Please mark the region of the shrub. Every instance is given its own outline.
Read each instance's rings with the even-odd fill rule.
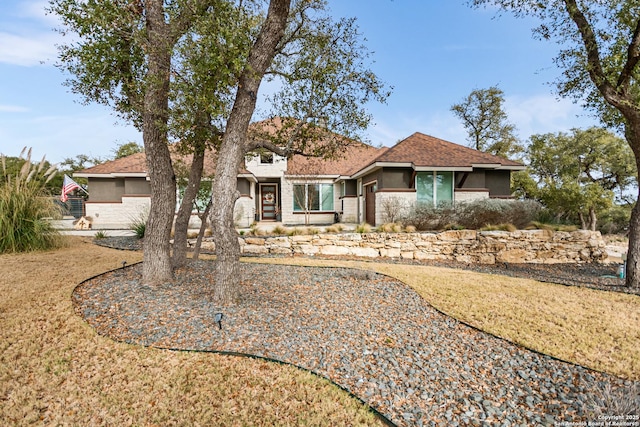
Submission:
[[[504,231],[513,232],[517,230],[517,229],[513,224],[507,223],[505,224],[491,225],[480,228],[481,231]]]
[[[540,204],[534,201],[527,200],[523,201],[494,199],[483,199],[474,201],[454,203],[445,202],[435,206],[428,204],[416,204],[402,222],[419,230],[436,230],[466,228],[475,229],[503,224],[512,224],[516,229],[523,228],[538,216],[542,209]]]
[[[102,230],[100,230],[96,232],[94,236],[95,239],[98,240],[104,239],[108,237],[106,232]]]
[[[61,246],[65,242],[59,232],[55,230],[47,218],[60,216],[60,209],[56,205],[51,197],[47,197],[45,186],[52,179],[56,172],[55,165],[44,170],[46,163],[44,158],[37,165],[31,163],[31,149],[28,150],[26,157],[23,157],[26,147],[18,157],[25,162],[19,172],[13,175],[7,170],[5,156],[0,156],[2,165],[2,179],[0,183],[0,244],[0,253],[23,252],[38,250],[47,250]]]
[[[401,221],[406,225],[414,227],[417,230],[443,230],[447,225],[455,222],[455,205],[451,202],[444,202],[435,206],[428,203],[417,203],[409,210],[407,215]]]
[[[372,231],[372,229],[370,225],[366,223],[362,223],[358,225],[355,230],[356,233],[368,233]]]
[[[602,385],[597,388],[588,403],[592,409],[591,414],[594,419],[601,419],[602,416],[614,414],[622,417],[632,415],[636,415],[640,414],[640,386],[637,382],[628,386],[617,389],[613,389],[610,384]]]
[[[294,236],[301,235],[305,234],[304,230],[300,228],[296,227],[294,228],[289,230],[287,233],[288,236]]]
[[[344,230],[344,226],[340,224],[334,224],[334,225],[327,227],[325,231],[328,233],[338,233]]]
[[[136,237],[140,239],[144,238],[146,230],[146,225],[148,217],[148,213],[146,210],[140,212],[137,217],[135,217],[130,221],[129,229],[133,231]]]
[[[278,225],[271,230],[272,235],[273,234],[278,235],[282,235],[286,234],[287,230],[285,227]]]
[[[387,223],[394,223],[398,221],[406,209],[406,204],[404,200],[399,197],[395,196],[389,196],[382,199],[380,206],[382,219]]]
[[[320,230],[318,228],[312,227],[308,227],[306,230],[306,234],[315,235],[320,233]]]
[[[568,224],[548,223],[543,223],[536,221],[532,221],[526,229],[538,229],[550,231],[572,232],[577,230],[578,228],[577,226]]]
[[[397,233],[402,231],[402,227],[401,224],[395,223],[387,223],[380,225],[377,229],[378,232],[393,233]]]

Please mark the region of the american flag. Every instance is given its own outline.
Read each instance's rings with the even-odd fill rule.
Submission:
[[[81,187],[73,180],[65,174],[64,177],[62,191],[61,196],[60,198],[62,202],[66,202],[68,199],[67,194],[71,192],[76,189],[81,189]]]

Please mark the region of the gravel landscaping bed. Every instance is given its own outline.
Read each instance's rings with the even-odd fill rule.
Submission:
[[[102,335],[133,344],[185,350],[239,352],[276,359],[308,369],[330,379],[362,399],[397,425],[553,425],[561,422],[587,421],[598,391],[609,386],[616,390],[626,385],[622,380],[532,352],[462,324],[434,309],[406,285],[383,275],[351,269],[242,264],[242,304],[232,307],[217,307],[210,302],[213,261],[200,261],[179,272],[175,281],[161,286],[148,286],[141,282],[140,265],[125,268],[89,280],[77,287],[73,295],[74,310]],[[221,327],[213,319],[218,312],[223,312]]]

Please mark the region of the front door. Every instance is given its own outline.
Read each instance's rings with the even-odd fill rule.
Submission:
[[[277,194],[277,184],[260,184],[261,196],[261,220],[274,221],[276,220]]]

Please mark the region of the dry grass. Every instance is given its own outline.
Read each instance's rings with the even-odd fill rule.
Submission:
[[[98,335],[73,312],[69,297],[75,285],[86,278],[120,266],[125,259],[129,263],[141,260],[141,253],[124,252],[94,246],[88,239],[75,238],[70,247],[50,252],[0,256],[0,408],[0,425],[135,425],[142,426],[165,425],[250,425],[254,426],[293,425],[381,425],[366,409],[346,393],[326,381],[294,368],[257,360],[202,353],[184,353],[158,350],[117,343]]]
[[[286,259],[278,262],[310,265],[343,266],[370,269],[395,277],[411,286],[430,303],[441,311],[481,329],[521,345],[555,357],[626,378],[640,380],[640,297],[631,295],[544,283],[531,280],[434,267],[370,263],[353,261]]]

